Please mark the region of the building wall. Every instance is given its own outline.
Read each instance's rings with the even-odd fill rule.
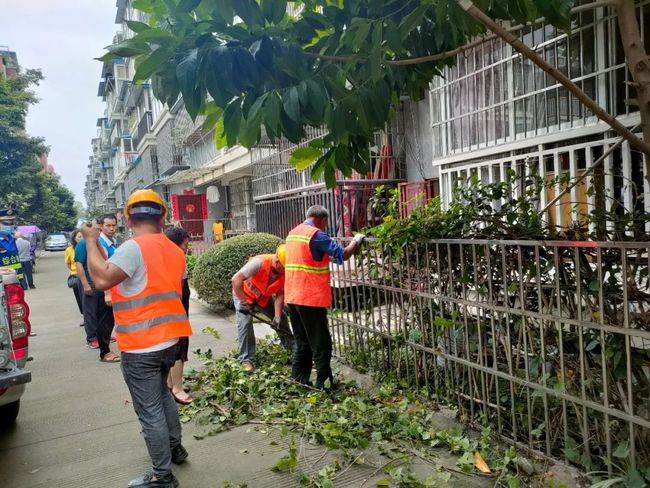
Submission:
[[[596,117],[552,78],[497,38],[484,43],[458,56],[456,65],[445,70],[444,78],[434,78],[429,95],[429,125],[421,124],[427,118],[419,106],[412,107],[411,117],[419,119],[419,124],[411,124],[406,137],[413,142],[417,136],[429,137],[432,156],[423,175],[434,175],[439,170],[441,193],[444,202],[449,202],[455,188],[475,175],[484,182],[505,181],[510,170],[514,170],[523,190],[525,175],[534,173],[547,182],[566,177],[575,178],[592,165],[617,138],[608,125],[598,121]],[[629,78],[613,9],[601,7],[574,15],[574,26],[569,36],[542,22],[519,32],[520,38],[559,70],[571,77],[585,92],[628,127],[636,125],[639,120],[638,112],[625,101],[635,97]],[[606,193],[620,200],[627,209],[650,207],[650,190],[644,178],[645,170],[640,155],[626,144],[604,161]],[[550,222],[562,227],[568,226],[597,203],[582,187],[576,187],[565,199],[550,209],[548,216]],[[650,0],[638,1],[638,14],[646,45],[650,45]],[[541,209],[563,188],[559,182],[542,195],[539,204]],[[411,157],[408,167],[409,180],[417,177],[420,169]],[[588,177],[585,184],[589,186],[594,182]]]
[[[403,102],[402,111],[404,126],[404,157],[406,169],[406,177],[408,181],[417,181],[438,177],[437,167],[432,164],[433,159],[434,147],[438,142],[434,140],[431,125],[429,94],[423,100],[416,102],[408,100]]]

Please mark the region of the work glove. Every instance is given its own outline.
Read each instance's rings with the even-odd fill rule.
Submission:
[[[238,312],[244,315],[250,315],[252,311],[251,307],[248,303],[242,302],[241,301],[238,308]]]
[[[361,244],[366,238],[367,236],[364,234],[359,233],[355,235],[353,239],[357,244]]]

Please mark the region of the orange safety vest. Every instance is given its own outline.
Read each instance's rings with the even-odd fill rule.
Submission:
[[[121,352],[147,348],[175,338],[190,336],[192,332],[186,313],[181,301],[182,289],[182,278],[185,268],[185,258],[182,250],[164,235],[165,234],[147,234],[133,238],[141,250],[147,275],[147,284],[140,293],[126,297],[119,292],[119,285],[110,289],[115,323],[115,329],[118,347]]]
[[[262,260],[262,265],[258,273],[244,281],[244,292],[249,304],[257,303],[261,307],[265,307],[269,301],[270,297],[283,288],[285,280],[284,274],[274,281],[269,283],[270,274],[274,255],[270,254],[259,255],[252,259],[258,258]]]
[[[310,247],[311,240],[319,229],[310,225],[300,224],[290,232],[286,240],[285,289],[285,302],[291,304],[318,307],[331,307],[332,299],[330,284],[330,257],[325,253],[321,261],[317,261],[313,258]]]

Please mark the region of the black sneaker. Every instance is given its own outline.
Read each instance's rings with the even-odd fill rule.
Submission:
[[[175,488],[179,487],[179,483],[175,476],[170,472],[162,476],[157,476],[157,480],[152,480],[154,475],[152,471],[143,476],[130,481],[127,488],[146,488],[150,487],[167,488]]]
[[[189,454],[185,448],[180,444],[171,449],[172,462],[175,464],[182,464],[187,458]]]

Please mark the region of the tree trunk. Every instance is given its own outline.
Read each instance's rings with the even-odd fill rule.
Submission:
[[[474,5],[471,0],[455,0],[457,4],[471,16],[500,37],[517,51],[530,60],[555,79],[596,115],[599,119],[605,122],[622,137],[646,156],[646,161],[650,161],[650,144],[645,141],[650,141],[650,136],[643,141],[592,99],[572,81],[531,48],[527,46],[516,36],[509,32],[500,24],[495,21]],[[633,0],[618,0],[619,3],[632,4],[632,17],[634,25],[637,25],[634,14]],[[646,75],[650,81],[650,75],[647,56],[644,60]],[[637,28],[637,41],[640,41]],[[647,110],[650,110],[650,105],[646,105]],[[641,51],[645,52],[641,44]]]
[[[650,62],[641,38],[636,13],[634,0],[617,0],[616,4],[618,25],[628,67],[632,75],[637,95],[636,97],[640,114],[643,137],[645,141],[650,141]],[[650,155],[644,152],[646,168],[646,179],[650,183]]]

